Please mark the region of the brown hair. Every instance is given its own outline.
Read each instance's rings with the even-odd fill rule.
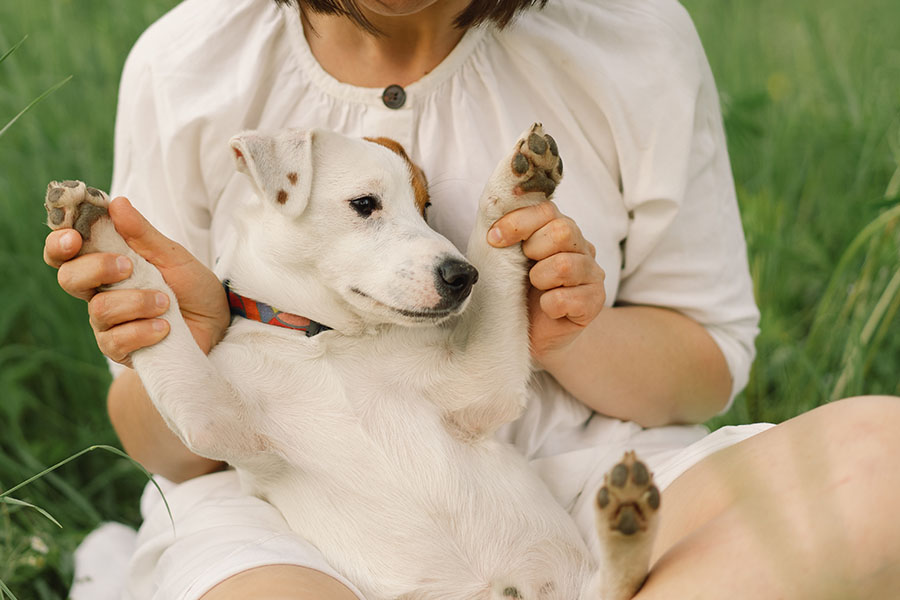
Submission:
[[[411,160],[403,147],[400,143],[390,138],[384,137],[373,138],[365,136],[365,140],[381,145],[387,148],[400,156],[407,164],[410,170],[411,175],[410,180],[413,188],[416,206],[420,214],[425,218],[427,207],[431,205],[428,190],[428,183],[423,171],[418,165]]]
[[[548,0],[471,0],[468,6],[455,17],[454,24],[457,28],[464,29],[484,23],[491,22],[501,28],[505,27],[520,13],[536,5],[542,9]],[[366,19],[355,0],[273,0],[280,5],[292,5],[297,6],[302,10],[308,9],[316,13],[346,16],[366,30],[374,34],[379,34],[378,30]]]

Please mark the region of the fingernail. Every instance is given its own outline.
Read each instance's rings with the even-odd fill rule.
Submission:
[[[61,250],[66,253],[71,253],[74,249],[76,240],[75,239],[75,232],[69,232],[60,237],[59,243]]]
[[[160,292],[156,294],[155,299],[156,305],[161,308],[165,308],[168,304],[168,297]]]
[[[119,256],[116,260],[117,267],[120,273],[124,274],[129,272],[131,265],[131,263],[129,259],[123,256]]]
[[[166,322],[163,320],[159,319],[152,321],[152,328],[156,331],[160,332],[165,330],[166,326]]]
[[[502,242],[502,233],[498,227],[492,227],[488,233],[488,240],[492,245],[496,245]]]

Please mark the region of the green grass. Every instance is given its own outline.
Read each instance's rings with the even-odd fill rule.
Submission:
[[[900,207],[900,48],[895,33],[900,7],[896,0],[849,3],[836,0],[803,3],[685,0],[702,37],[719,84],[757,293],[763,314],[758,357],[748,389],[730,412],[713,425],[763,420],[780,421],[839,396],[868,392],[900,393],[897,370],[900,359],[900,269]],[[34,98],[71,74],[72,80],[25,115],[0,138],[0,278],[5,292],[0,317],[0,491],[89,445],[117,443],[105,417],[104,397],[109,378],[87,323],[84,304],[63,294],[41,256],[45,216],[41,203],[47,180],[72,177],[97,182],[110,181],[113,117],[119,72],[127,51],[142,29],[176,0],[147,0],[124,7],[119,0],[45,0],[44,2],[0,2],[0,55],[28,34],[25,44],[0,66],[0,128]],[[136,523],[137,497],[144,478],[125,461],[104,453],[91,453],[16,492],[16,497],[47,509],[65,527],[61,530],[33,510],[0,504],[0,577],[21,600],[63,598],[71,576],[71,552],[82,535],[103,519]]]
[[[779,422],[832,399],[863,393],[899,393],[900,323],[896,317],[900,298],[898,187],[900,183],[900,49],[893,26],[900,18],[900,5],[890,0],[876,0],[852,5],[830,0],[814,3],[783,3],[767,0],[750,3],[690,0],[685,3],[695,20],[719,86],[758,301],[762,310],[762,331],[756,345],[759,353],[748,389],[730,413],[715,424],[765,420]]]
[[[25,43],[0,66],[0,128],[43,91],[72,74],[73,79],[26,114],[0,138],[0,274],[4,300],[0,320],[0,490],[6,489],[77,451],[94,444],[117,444],[105,415],[105,391],[110,377],[87,324],[85,303],[66,297],[56,284],[55,273],[41,261],[42,241],[47,232],[41,200],[49,179],[74,178],[103,182],[111,178],[113,118],[119,74],[129,47],[148,23],[176,3],[172,0],[152,0],[124,5],[116,0],[53,0],[45,2],[0,2],[0,55],[27,35]],[[71,553],[80,538],[101,520],[137,521],[137,498],[145,478],[125,461],[104,453],[91,453],[15,493],[16,497],[43,507],[63,524],[62,530],[31,509],[0,504],[0,577],[21,600],[63,598],[71,578]]]

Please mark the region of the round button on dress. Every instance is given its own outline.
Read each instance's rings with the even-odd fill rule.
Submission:
[[[406,98],[406,91],[400,86],[395,84],[389,86],[383,91],[382,98],[383,103],[389,108],[394,109],[399,109],[404,105]]]

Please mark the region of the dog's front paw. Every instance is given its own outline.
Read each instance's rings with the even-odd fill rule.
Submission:
[[[108,196],[103,192],[95,188],[87,186],[81,181],[68,180],[63,182],[52,181],[48,186],[44,204],[48,214],[48,224],[51,229],[74,228],[79,232],[84,240],[90,240],[92,226],[101,218],[107,215]]]
[[[516,181],[513,192],[516,196],[531,192],[538,192],[549,198],[555,190],[562,177],[563,165],[556,142],[550,135],[544,134],[540,123],[535,123],[523,138],[518,141],[510,163],[510,168]]]
[[[510,156],[501,162],[491,179],[488,192],[485,196],[486,204],[483,208],[489,219],[496,219],[515,209],[535,204],[550,198],[561,180],[563,172],[563,164],[556,141],[549,135],[544,133],[541,123],[534,123],[516,143]]]
[[[596,501],[598,525],[601,535],[607,532],[630,536],[653,529],[660,504],[660,493],[653,481],[652,474],[642,462],[638,460],[634,452],[627,452],[621,461],[612,468],[604,477],[604,484],[597,493]]]

